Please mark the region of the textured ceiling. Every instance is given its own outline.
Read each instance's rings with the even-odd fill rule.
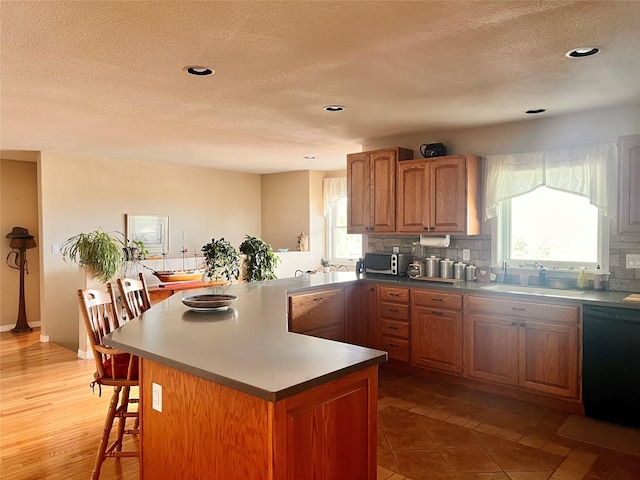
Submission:
[[[345,153],[357,151],[369,140],[387,136],[523,120],[527,109],[546,108],[551,116],[640,100],[640,1],[426,1],[420,2],[246,1],[226,2],[188,1],[5,1],[0,2],[1,40],[1,76],[0,145],[1,149],[54,151],[187,164],[259,173],[306,169],[329,170],[344,168]],[[597,44],[603,53],[576,61],[564,56],[570,48]],[[213,77],[194,77],[182,72],[187,65],[205,65],[215,70]],[[323,105],[342,104],[348,109],[340,113],[325,113]]]

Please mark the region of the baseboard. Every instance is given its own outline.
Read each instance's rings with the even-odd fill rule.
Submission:
[[[77,356],[82,359],[94,359],[93,354],[91,350],[85,351],[78,349]]]
[[[0,332],[6,332],[11,331],[14,327],[15,329],[15,324],[10,324],[12,325],[4,325],[0,326]],[[38,328],[42,325],[40,321],[36,321],[34,322],[29,322],[29,326],[33,328]]]

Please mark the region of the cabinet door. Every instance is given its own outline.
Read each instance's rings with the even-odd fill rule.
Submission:
[[[430,180],[431,201],[430,222],[431,231],[453,233],[459,232],[464,233],[466,228],[467,204],[465,161],[463,156],[452,156],[445,159],[431,161]]]
[[[373,348],[378,348],[379,340],[379,336],[377,314],[377,289],[375,285],[371,284],[355,284],[345,287],[346,308],[345,313],[345,322],[346,342],[362,346]]]
[[[571,398],[577,398],[578,392],[578,326],[554,325],[527,321],[519,323],[519,346],[520,364],[519,382],[520,386],[535,391]]]
[[[640,135],[634,135],[630,136],[620,137],[619,142],[620,167],[619,174],[618,229],[619,233],[636,233],[640,232]]]
[[[314,334],[311,332],[338,324],[337,328],[331,330],[333,336],[336,331],[342,331],[342,340],[344,340],[344,300],[342,288],[331,288],[327,289],[317,290],[309,293],[293,294],[289,296],[289,330],[298,333],[305,333]]]
[[[468,314],[465,319],[465,329],[467,333],[468,356],[467,360],[468,368],[468,376],[480,379],[513,386],[518,386],[518,328],[517,323],[497,317],[473,314]]]
[[[383,150],[370,153],[372,181],[372,188],[369,190],[372,196],[371,213],[371,229],[376,232],[395,232],[395,227],[396,163],[396,150]]]
[[[397,224],[397,232],[416,232],[423,233],[429,230],[430,225],[429,218],[431,206],[429,198],[430,188],[429,161],[409,161],[411,162],[400,163],[398,167]]]
[[[347,200],[348,233],[366,233],[370,227],[371,189],[372,188],[371,181],[370,158],[369,153],[357,153],[347,155]]]
[[[412,311],[411,326],[411,365],[422,366],[451,373],[462,374],[463,361],[463,326],[462,313],[452,311],[414,306]]]

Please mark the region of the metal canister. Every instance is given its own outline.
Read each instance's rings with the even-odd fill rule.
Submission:
[[[431,256],[429,257],[425,257],[424,261],[425,267],[425,276],[430,277],[439,277],[440,269],[440,258],[435,256]]]
[[[462,262],[455,262],[453,266],[453,278],[456,279],[465,279],[465,274],[466,264]]]
[[[453,270],[454,260],[446,259],[446,258],[440,261],[440,278],[454,278],[454,274]]]
[[[476,279],[476,266],[472,265],[467,265],[465,271],[466,282],[467,281],[475,281]]]

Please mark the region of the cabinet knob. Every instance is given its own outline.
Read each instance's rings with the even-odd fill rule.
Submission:
[[[517,326],[517,322],[512,322],[511,326],[512,325],[513,326]]]
[[[526,327],[526,324],[525,323],[521,323],[520,326],[522,327]]]

